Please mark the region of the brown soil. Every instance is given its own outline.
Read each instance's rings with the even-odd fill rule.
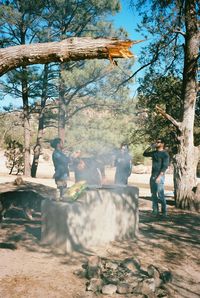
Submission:
[[[41,226],[41,222],[40,213],[34,213],[34,221],[27,221],[20,210],[16,209],[12,209],[7,214],[6,218],[1,225],[0,232],[0,297],[9,298],[76,298],[97,297],[93,292],[85,292],[85,286],[86,280],[75,275],[74,271],[80,268],[88,256],[80,253],[75,253],[71,255],[62,255],[48,247],[42,246],[40,242]],[[139,259],[144,269],[150,264],[171,270],[173,277],[173,281],[169,285],[172,298],[177,297],[193,298],[200,297],[200,260],[199,256],[200,252],[200,216],[196,213],[179,211],[174,208],[172,200],[169,206],[169,215],[167,219],[158,218],[151,216],[151,203],[148,197],[140,198],[140,222],[138,239],[120,242],[115,242],[109,245],[96,249],[95,254],[112,259],[124,259],[128,257],[135,257]],[[125,296],[116,294],[109,297],[136,297],[128,295]],[[142,183],[148,185],[148,179]],[[98,297],[104,297],[100,293]]]

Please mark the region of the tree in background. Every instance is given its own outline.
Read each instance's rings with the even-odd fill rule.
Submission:
[[[50,21],[49,29],[54,39],[61,41],[67,37],[81,36],[85,36],[100,37],[98,36],[110,37],[112,33],[114,33],[111,22],[106,20],[107,16],[118,12],[120,8],[120,2],[117,0],[108,0],[97,1],[83,0],[78,2],[66,0],[59,1],[55,0],[48,1],[47,9],[45,13],[46,20]],[[98,78],[98,71],[102,77],[102,71],[99,64],[95,74],[93,78],[91,78],[91,71],[87,66],[87,62],[67,63],[59,63],[58,70],[58,82],[57,86],[59,110],[58,117],[58,134],[64,143],[65,137],[65,128],[68,117],[68,107],[72,100],[80,94],[80,89],[82,90],[92,83],[95,90],[95,82]],[[73,84],[73,89],[71,86],[73,80],[77,85]],[[78,82],[77,76],[82,81]],[[67,79],[70,74],[70,81]],[[82,78],[80,75],[80,70],[82,73]],[[89,75],[87,74],[88,70],[90,71]],[[91,97],[88,94],[87,98]],[[86,65],[86,69],[84,70],[85,65]],[[84,83],[80,83],[84,80]],[[118,32],[117,36],[119,36]]]
[[[67,140],[67,146],[70,150],[74,150],[78,149],[83,152],[83,154],[96,156],[110,154],[114,149],[119,148],[120,144],[128,139],[128,135],[129,131],[133,129],[134,123],[131,111],[133,110],[133,104],[131,100],[120,101],[120,107],[116,108],[116,104],[114,101],[112,110],[102,106],[97,108],[89,107],[86,109],[81,110],[69,121],[66,140]]]
[[[84,156],[92,156],[109,165],[112,165],[112,158],[115,152],[116,148],[118,148],[123,141],[127,142],[129,136],[129,132],[132,131],[135,125],[133,116],[134,108],[134,99],[127,99],[123,101],[120,101],[117,109],[116,102],[113,102],[113,107],[111,110],[111,102],[109,102],[109,108],[103,106],[104,102],[98,107],[94,108],[93,106],[80,110],[71,117],[67,123],[66,138],[66,147],[69,154],[79,149]],[[18,143],[23,143],[23,135],[22,120],[20,117],[20,112],[12,112],[8,113],[1,114],[0,122],[2,118],[2,125],[0,129],[0,133],[3,137],[2,142],[2,147],[6,149],[6,140],[11,139],[9,140],[20,142]],[[32,133],[31,144],[34,144],[35,138],[37,134],[37,114],[31,114],[31,123]],[[45,140],[50,140],[57,134],[57,126],[51,126],[47,125],[45,128]],[[44,148],[49,149],[49,142],[43,144]]]
[[[2,47],[30,44],[38,40],[38,34],[41,29],[41,14],[43,7],[43,1],[39,0],[34,1],[27,1],[16,0],[12,1],[2,1],[0,8],[0,14],[1,24],[0,28],[1,44]],[[24,175],[30,176],[30,141],[31,135],[30,118],[31,110],[30,103],[31,99],[38,98],[38,94],[35,91],[35,87],[37,82],[40,78],[37,67],[32,67],[22,66],[10,72],[2,82],[3,89],[3,93],[15,97],[22,98],[23,106],[24,147]]]
[[[54,109],[54,114],[48,113],[48,117],[45,117],[46,101],[48,97],[57,99],[55,102],[58,107],[58,135],[65,143],[65,128],[69,121],[78,111],[88,107],[92,107],[98,106],[99,95],[109,98],[109,95],[104,91],[106,87],[102,88],[103,82],[106,83],[109,74],[116,75],[114,67],[109,63],[94,61],[78,61],[76,62],[61,63],[50,68],[48,66],[48,76],[47,74],[47,65],[44,72],[43,84],[41,87],[44,91],[41,98],[41,102],[38,131],[38,135],[36,143],[34,147],[34,156],[31,171],[31,176],[35,178],[41,150],[42,138],[45,126],[50,125],[57,125],[55,122],[55,109],[52,104],[50,109]],[[114,0],[103,3],[87,1],[81,1],[78,5],[73,1],[49,1],[44,16],[47,28],[48,40],[62,40],[67,37],[76,36],[97,36],[101,35],[108,36],[112,34],[119,36],[119,34],[124,37],[126,35],[122,30],[116,34],[110,22],[104,20],[107,15],[119,11],[119,2]],[[49,82],[48,77],[52,76],[51,85],[54,86],[49,93]],[[117,75],[118,81],[123,80],[123,75],[121,72],[121,78]],[[114,87],[114,79],[112,85]],[[128,72],[128,66],[126,68]]]
[[[142,137],[144,142],[152,142],[156,140],[158,135],[165,136],[169,149],[172,153],[176,148],[176,130],[172,124],[170,123],[158,113],[156,111],[156,106],[158,105],[166,110],[166,112],[175,118],[180,120],[181,114],[181,80],[171,75],[167,76],[162,76],[152,71],[146,74],[143,79],[140,80],[140,86],[138,89],[138,100],[136,105],[138,122],[137,128],[134,132],[132,138],[137,137],[140,143]]]
[[[148,10],[141,11],[142,22],[138,29],[143,32],[146,37],[151,35],[152,40],[144,50],[140,59],[143,65],[141,68],[149,66],[150,71],[147,75],[151,75],[154,68],[154,74],[156,73],[158,77],[164,76],[177,78],[181,85],[181,93],[177,95],[177,91],[173,89],[175,93],[171,94],[168,88],[168,99],[160,95],[164,100],[161,107],[157,107],[155,112],[160,113],[165,120],[159,118],[158,126],[160,123],[160,130],[164,130],[162,122],[168,121],[170,125],[170,131],[174,131],[175,140],[177,147],[177,151],[174,160],[174,182],[176,206],[181,208],[194,209],[200,210],[200,184],[197,185],[196,172],[197,166],[200,156],[199,143],[195,143],[194,138],[194,131],[195,111],[198,87],[197,75],[199,52],[200,32],[198,26],[199,7],[196,0],[179,0],[175,1],[152,1],[148,6]],[[144,4],[148,1],[138,1],[137,9],[144,8]],[[172,111],[168,113],[170,106],[174,105],[174,100],[176,101],[175,108],[179,111]],[[152,98],[159,101],[156,95],[152,93]],[[146,86],[146,93],[150,86]],[[152,132],[150,136],[154,137]]]
[[[14,170],[17,176],[19,173],[23,173],[24,168],[23,157],[23,145],[18,141],[11,139],[9,137],[5,139],[6,147],[5,156],[7,159],[6,166],[9,170],[10,169],[9,175],[13,173]]]

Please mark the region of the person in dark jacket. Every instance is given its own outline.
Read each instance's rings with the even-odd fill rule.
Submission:
[[[98,162],[95,158],[89,157],[81,157],[81,153],[82,152],[78,151],[73,154],[72,161],[75,177],[75,182],[84,181],[89,185],[96,185],[100,186],[102,184],[102,180],[105,176],[104,167],[102,163]]]
[[[161,211],[164,216],[166,216],[167,212],[165,194],[164,196],[164,191],[165,173],[169,165],[169,155],[165,149],[165,142],[163,138],[158,138],[155,144],[154,144],[149,147],[144,151],[143,156],[152,158],[152,170],[150,180],[150,186],[152,198],[152,204],[153,214],[158,215],[159,213],[159,207],[158,203],[160,199],[161,205]]]
[[[126,144],[122,144],[119,152],[117,153],[114,164],[116,166],[115,179],[115,184],[127,185],[128,183],[128,178],[131,174],[132,170],[132,159],[128,151],[128,147]]]
[[[64,193],[64,191],[67,187],[67,179],[69,175],[69,165],[70,159],[62,152],[63,148],[63,143],[61,139],[59,138],[55,138],[52,142],[51,140],[51,145],[54,149],[54,151],[52,155],[52,158],[55,170],[55,173],[53,177],[54,177],[56,185],[60,192],[60,198],[61,200]]]

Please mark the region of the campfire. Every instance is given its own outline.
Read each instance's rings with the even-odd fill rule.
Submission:
[[[123,260],[111,260],[97,256],[93,256],[88,259],[87,263],[83,264],[82,269],[75,272],[74,273],[80,277],[83,277],[87,279],[86,286],[86,291],[91,291],[95,293],[101,293],[106,295],[119,294],[119,296],[123,294],[134,294],[137,298],[138,294],[141,297],[169,297],[169,291],[166,284],[172,281],[172,273],[168,270],[162,270],[151,264],[145,269],[142,268],[139,260],[135,258],[127,258]]]

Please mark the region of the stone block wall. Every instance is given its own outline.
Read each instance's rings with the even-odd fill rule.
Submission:
[[[57,248],[65,253],[74,251],[84,251],[91,250],[92,247],[101,246],[112,241],[120,240],[128,238],[134,238],[138,230],[138,204],[139,190],[135,187],[107,187],[108,188],[88,189],[76,202],[57,202],[46,199],[47,200],[42,201],[42,242]]]

